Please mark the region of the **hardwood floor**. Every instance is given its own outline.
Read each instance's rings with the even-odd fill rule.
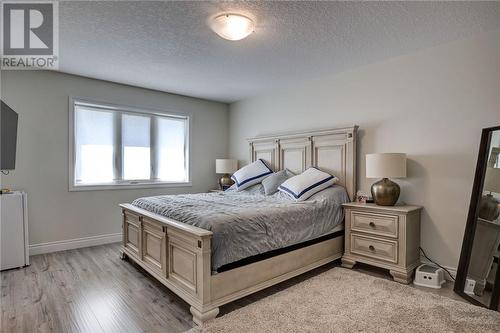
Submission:
[[[1,285],[1,326],[2,332],[135,332],[182,332],[192,327],[188,305],[175,295],[134,266],[119,259],[119,244],[106,245],[31,257],[32,265],[24,269],[2,272]]]
[[[1,315],[0,320],[1,332],[87,332],[91,333],[106,332],[184,332],[192,327],[191,315],[187,304],[137,266],[119,259],[119,243],[35,256],[31,257],[31,266],[25,268],[1,272],[1,296],[0,301]],[[220,316],[229,312],[277,292],[337,265],[332,263],[262,291],[221,307]],[[355,269],[369,274],[386,278],[390,278],[387,272],[374,270],[362,265]],[[444,288],[438,291],[440,295],[461,299],[452,292],[450,283]]]

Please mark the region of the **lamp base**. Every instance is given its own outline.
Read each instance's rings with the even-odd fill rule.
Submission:
[[[481,198],[478,215],[481,218],[490,221],[495,221],[498,217],[500,214],[500,202],[497,201],[491,194],[487,194]]]
[[[219,185],[221,190],[224,190],[228,188],[234,184],[234,181],[231,179],[229,174],[224,174],[220,179],[219,181]]]
[[[384,178],[379,181],[375,183],[371,186],[371,193],[375,203],[382,206],[394,206],[399,198],[400,192],[400,188],[398,184],[392,181],[387,178]]]

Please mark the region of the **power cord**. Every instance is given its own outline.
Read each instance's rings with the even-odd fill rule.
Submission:
[[[434,264],[441,268],[445,271],[446,271],[453,281],[455,281],[455,279],[448,269],[439,264],[427,256],[424,250],[420,247],[419,248],[422,253],[424,257]]]
[[[3,170],[1,170],[1,173],[4,175],[9,175],[9,171]]]

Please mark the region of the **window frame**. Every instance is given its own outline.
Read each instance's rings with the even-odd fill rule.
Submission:
[[[88,98],[71,96],[69,98],[69,133],[68,175],[69,185],[69,192],[80,191],[113,190],[158,188],[169,187],[188,187],[192,186],[191,147],[191,141],[192,115],[191,113],[168,110],[162,110],[112,103]],[[185,155],[188,181],[183,182],[148,180],[121,180],[115,183],[79,185],[75,184],[76,151],[75,146],[75,104],[85,104],[98,106],[100,108],[119,112],[123,114],[161,116],[166,117],[186,119],[185,146]],[[156,148],[151,145],[151,149]],[[114,135],[118,134],[115,131]]]

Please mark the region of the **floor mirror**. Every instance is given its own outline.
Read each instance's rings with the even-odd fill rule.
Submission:
[[[460,295],[472,303],[499,311],[500,289],[500,271],[499,266],[500,244],[500,126],[483,129],[482,134],[468,216],[454,290]]]

